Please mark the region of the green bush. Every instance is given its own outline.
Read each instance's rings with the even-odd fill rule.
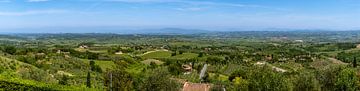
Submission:
[[[163,68],[152,69],[154,70],[150,70],[146,73],[149,74],[144,78],[143,83],[140,84],[142,85],[139,85],[142,91],[178,91],[180,88],[180,84],[175,80],[173,80],[169,77],[171,76],[167,70],[168,69],[161,67]]]
[[[319,91],[321,90],[320,85],[318,81],[315,76],[315,74],[311,72],[301,71],[302,72],[298,72],[300,73],[296,75],[298,76],[294,76],[293,82],[294,86],[294,91]]]
[[[358,87],[359,80],[355,71],[355,70],[348,68],[341,70],[337,76],[336,78],[335,85],[337,91],[354,91],[359,90]]]
[[[111,89],[114,91],[131,91],[133,88],[133,77],[127,72],[123,70],[118,69],[118,70],[109,71],[105,73],[103,77],[104,77],[105,82],[104,86],[108,89],[110,90]],[[112,88],[110,88],[110,84],[112,83]]]
[[[247,80],[249,80],[249,90],[252,91],[291,91],[293,88],[293,86],[290,80],[282,73],[275,72],[269,67],[265,66],[263,67],[258,67],[253,70],[252,71],[248,77],[251,77]]]

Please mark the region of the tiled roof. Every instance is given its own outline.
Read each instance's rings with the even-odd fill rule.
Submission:
[[[183,91],[210,91],[210,85],[208,84],[192,83],[187,82],[184,84]]]

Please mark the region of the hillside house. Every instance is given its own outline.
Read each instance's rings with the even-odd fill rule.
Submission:
[[[184,74],[190,74],[192,70],[192,66],[190,65],[182,65],[182,67],[185,72]]]
[[[82,45],[80,46],[79,47],[79,48],[84,49],[90,48],[86,45]]]

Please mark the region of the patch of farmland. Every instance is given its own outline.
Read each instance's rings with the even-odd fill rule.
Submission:
[[[86,52],[87,50],[88,49],[80,48],[75,48],[74,50],[81,52]]]
[[[89,50],[89,52],[98,53],[107,53],[107,50]]]
[[[182,59],[189,59],[198,57],[198,54],[192,53],[182,53],[184,54],[179,54],[171,58]]]
[[[127,67],[126,70],[128,72],[135,75],[137,74],[141,74],[144,70],[144,68],[145,70],[147,66],[145,64],[137,63],[136,64],[132,64]]]
[[[167,58],[171,57],[171,52],[169,51],[156,51],[148,53],[147,53],[141,56],[144,58],[150,59],[159,58]]]
[[[214,73],[209,73],[209,77],[215,79],[225,82],[226,80],[227,82],[229,77],[225,75],[219,74],[218,75]]]
[[[105,71],[107,70],[105,69],[112,69],[116,66],[114,62],[112,61],[97,61],[99,60],[95,61],[95,65],[99,65],[102,70]],[[86,61],[86,64],[89,64],[89,61]]]
[[[153,62],[158,65],[160,65],[164,63],[165,62],[159,61],[161,60],[152,59],[148,59],[141,62],[148,65],[152,64],[150,63]]]

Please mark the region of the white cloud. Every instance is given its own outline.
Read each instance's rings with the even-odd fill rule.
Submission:
[[[32,15],[51,14],[64,13],[68,11],[62,10],[31,10],[29,11],[15,12],[1,12],[0,10],[0,16],[21,16]]]
[[[26,2],[45,2],[50,0],[29,0]]]

